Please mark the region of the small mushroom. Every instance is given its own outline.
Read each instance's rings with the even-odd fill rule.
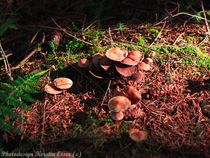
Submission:
[[[150,56],[151,58],[155,56],[156,54],[156,52],[155,51],[151,51],[149,54],[149,58]]]
[[[143,61],[147,64],[149,64],[153,63],[153,60],[151,58],[147,58]]]
[[[150,65],[145,63],[145,62],[140,61],[138,64],[138,68],[141,70],[145,71],[149,71],[151,69]]]
[[[123,119],[124,117],[124,116],[123,112],[119,111],[121,112],[111,112],[111,118],[114,120],[118,121]]]
[[[107,50],[105,54],[108,59],[115,61],[120,62],[124,59],[125,59],[128,54],[127,51],[121,49],[117,47],[118,48],[111,48]]]
[[[89,67],[90,61],[89,59],[83,58],[81,59],[79,59],[78,64],[79,67],[81,68],[85,68]]]
[[[135,83],[140,83],[144,82],[145,78],[145,74],[143,72],[139,71],[134,74],[132,76],[133,81],[137,82]]]
[[[127,94],[126,92],[128,98],[129,98],[132,104],[134,104],[138,103],[141,99],[141,94],[136,88],[132,86],[128,86],[127,90]]]
[[[127,110],[131,105],[131,102],[127,97],[123,96],[116,96],[112,98],[111,98],[108,103],[108,105],[109,109],[113,112],[118,112]]]
[[[146,140],[147,136],[147,132],[143,130],[135,129],[137,128],[133,128],[129,130],[129,135],[132,140],[136,142],[140,142],[144,140]]]
[[[51,86],[48,84],[46,84],[44,88],[44,91],[50,94],[53,94],[54,95],[62,93],[62,91],[60,90],[56,90],[56,86],[55,88]]]
[[[132,66],[134,66],[138,64],[140,60],[141,60],[145,57],[144,56],[140,51],[131,51],[127,56],[121,63]]]
[[[136,67],[134,66],[128,66],[120,65],[116,65],[115,68],[118,73],[125,77],[129,77],[133,75],[136,71]]]
[[[72,87],[73,83],[73,81],[71,79],[63,77],[61,77],[54,79],[54,81],[53,82],[55,86],[60,89],[68,89]]]

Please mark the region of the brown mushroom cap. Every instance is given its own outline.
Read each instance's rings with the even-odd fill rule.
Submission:
[[[143,72],[139,71],[134,74],[132,76],[133,81],[137,82],[135,83],[140,83],[144,82],[145,78],[145,74]]]
[[[132,86],[128,86],[127,90],[127,94],[126,92],[128,98],[129,98],[132,104],[134,104],[138,103],[141,99],[141,94],[136,88]]]
[[[132,140],[136,142],[140,142],[144,140],[146,140],[147,136],[147,132],[145,131],[134,128],[133,128],[129,130],[129,135]]]
[[[111,48],[107,50],[105,54],[107,58],[111,60],[120,62],[121,60],[122,62],[123,58],[124,60],[127,55],[128,54],[127,51],[121,49],[117,47],[118,48]]]
[[[121,63],[132,66],[137,65],[141,59],[142,60],[144,57],[144,55],[139,51],[131,51],[127,56]]]
[[[83,58],[81,59],[79,59],[78,64],[79,67],[81,68],[85,68],[89,67],[90,61],[89,59]]]
[[[118,121],[123,119],[124,117],[124,116],[123,112],[119,111],[121,112],[111,112],[111,118],[114,120]]]
[[[54,87],[49,85],[50,84],[46,84],[44,88],[44,91],[50,94],[53,94],[54,95],[62,93],[62,91],[60,90],[56,90],[56,86],[54,89]]]
[[[115,68],[118,73],[125,77],[127,77],[131,76],[135,73],[137,68],[134,66],[130,66],[116,65]]]
[[[131,106],[131,102],[127,97],[123,96],[116,96],[114,97],[109,100],[108,105],[109,109],[113,112],[117,112],[124,111],[130,107]]]
[[[54,81],[53,82],[56,87],[60,89],[68,89],[72,87],[73,83],[74,82],[70,79],[65,77],[61,77],[54,79]]]
[[[150,65],[145,63],[145,62],[140,61],[138,64],[138,68],[141,70],[145,71],[149,71],[151,69]]]

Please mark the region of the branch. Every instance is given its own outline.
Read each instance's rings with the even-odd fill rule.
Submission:
[[[13,77],[12,77],[10,65],[8,61],[8,58],[6,58],[10,55],[6,55],[0,42],[0,51],[2,58],[3,59],[6,72],[6,73],[11,81],[13,80]]]
[[[210,31],[207,18],[206,15],[204,7],[203,0],[200,0],[201,4],[201,6],[203,13],[205,21],[207,33],[208,34],[210,35]]]
[[[63,28],[52,18],[51,18],[55,25],[60,29],[66,34],[76,39],[77,40],[89,45],[91,46],[94,44],[91,43],[78,38],[77,37],[73,35],[68,32]]]

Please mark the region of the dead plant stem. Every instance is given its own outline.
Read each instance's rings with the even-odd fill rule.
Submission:
[[[68,32],[63,28],[52,18],[51,18],[55,25],[59,28],[66,34],[71,37],[75,38],[75,39],[84,43],[91,46],[94,45],[92,43],[85,41],[79,38],[74,35],[73,35]]]
[[[4,65],[6,73],[11,81],[13,80],[13,77],[12,77],[10,65],[7,57],[8,57],[5,53],[1,44],[0,42],[0,51],[2,58],[4,62]]]
[[[157,42],[161,35],[164,28],[165,28],[166,22],[165,20],[164,23],[159,33],[154,40],[150,45],[151,46],[155,44]]]

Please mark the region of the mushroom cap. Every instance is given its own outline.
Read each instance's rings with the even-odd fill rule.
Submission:
[[[68,89],[72,87],[73,83],[74,82],[70,79],[65,77],[61,77],[54,79],[54,81],[53,82],[56,87],[60,89]]]
[[[120,111],[121,112],[111,112],[111,118],[114,120],[118,121],[123,119],[124,117],[124,113]]]
[[[145,131],[134,128],[133,128],[129,130],[129,135],[132,140],[136,142],[140,142],[144,140],[146,140],[147,136],[147,132]]]
[[[79,59],[78,64],[79,67],[81,68],[85,68],[89,67],[90,61],[89,59],[83,58],[81,59]]]
[[[147,64],[149,64],[153,63],[153,60],[151,58],[147,58],[143,61]]]
[[[44,91],[50,94],[53,94],[54,95],[62,93],[62,91],[60,90],[56,90],[56,87],[51,86],[48,84],[46,84],[44,88]]]
[[[113,112],[118,112],[127,110],[131,105],[131,102],[127,97],[123,96],[116,96],[112,98],[111,98],[108,103],[108,105],[109,109]]]
[[[133,86],[128,86],[127,91],[127,96],[130,100],[132,104],[136,104],[137,103],[141,100],[141,93]]]
[[[144,57],[144,55],[139,51],[131,51],[127,56],[121,63],[132,66],[137,65],[141,59],[142,60]]]
[[[145,62],[140,61],[138,64],[138,68],[141,70],[145,71],[149,71],[151,69],[150,65],[145,63]]]
[[[144,82],[145,78],[145,74],[143,72],[139,71],[134,74],[132,76],[133,81],[138,82],[136,83],[140,83]]]
[[[111,48],[107,50],[105,54],[108,59],[115,61],[120,62],[124,59],[125,59],[128,54],[127,51],[121,49],[117,47],[118,48]]]
[[[137,68],[134,66],[130,66],[116,65],[115,68],[118,73],[125,77],[127,77],[131,76],[135,73]]]

